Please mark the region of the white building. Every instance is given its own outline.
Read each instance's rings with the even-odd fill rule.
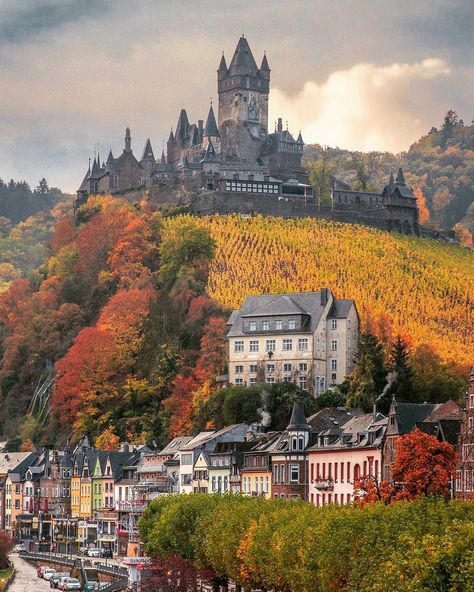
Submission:
[[[307,455],[309,470],[309,493],[308,500],[318,506],[334,503],[342,505],[352,502],[354,495],[354,480],[365,477],[371,477],[380,482],[382,475],[382,449],[388,418],[378,413],[355,416],[339,428],[334,428],[318,434],[316,444],[307,450]]]
[[[284,381],[292,381],[304,389],[317,394],[323,393],[331,386],[342,383],[352,371],[357,348],[358,330],[358,316],[354,301],[335,299],[330,290],[323,288],[318,292],[248,296],[240,309],[233,311],[227,323],[229,371],[229,382],[233,384],[251,385],[260,382],[274,383]]]
[[[198,489],[202,486],[196,483],[199,481],[205,481],[206,485],[201,488],[208,487],[208,476],[204,479],[194,479],[199,475],[195,472],[195,466],[198,459],[203,451],[209,453],[213,452],[218,443],[227,442],[244,442],[250,426],[247,424],[236,424],[224,428],[220,430],[206,430],[198,434],[189,441],[179,448],[179,470],[180,474],[179,485],[179,493],[191,493]],[[205,454],[201,460],[197,470],[207,471],[208,463],[208,458]],[[198,476],[204,476],[204,474]]]

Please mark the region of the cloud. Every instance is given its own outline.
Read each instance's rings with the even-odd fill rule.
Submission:
[[[450,70],[445,61],[430,57],[417,64],[396,63],[383,67],[367,63],[360,63],[347,70],[335,71],[321,84],[308,80],[299,93],[291,96],[276,88],[272,90],[270,106],[270,121],[283,114],[293,130],[301,129],[306,143],[317,143],[357,150],[376,150],[398,152],[405,149],[439,119],[438,105],[433,102],[432,87],[437,78],[450,76]]]

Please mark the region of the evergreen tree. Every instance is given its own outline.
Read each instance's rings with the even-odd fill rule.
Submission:
[[[377,398],[382,392],[385,385],[387,372],[385,365],[385,357],[383,347],[377,338],[370,331],[360,332],[358,346],[358,352],[355,367],[349,380],[349,388],[347,398],[347,404],[351,407],[360,407],[369,413]]]
[[[390,394],[396,396],[397,400],[402,401],[415,402],[415,395],[413,385],[413,371],[410,359],[410,353],[406,342],[399,334],[392,345],[390,355],[389,366],[389,370],[396,373],[396,377],[390,389]]]
[[[45,178],[43,177],[39,182],[39,183],[35,191],[37,193],[44,194],[42,195],[49,193],[49,187],[47,182]]]

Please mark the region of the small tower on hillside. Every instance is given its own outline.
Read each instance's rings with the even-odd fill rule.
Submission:
[[[288,446],[290,451],[301,451],[305,450],[309,443],[309,440],[311,428],[309,424],[307,423],[303,407],[299,401],[294,401],[293,408],[289,425],[287,426],[288,438]]]

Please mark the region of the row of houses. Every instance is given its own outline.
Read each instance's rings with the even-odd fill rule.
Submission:
[[[354,482],[361,476],[390,479],[397,438],[417,428],[455,445],[471,424],[474,413],[474,373],[473,369],[464,423],[461,408],[453,400],[442,404],[410,404],[393,400],[387,417],[375,411],[368,414],[356,409],[326,408],[307,418],[300,404],[295,402],[287,428],[280,432],[264,431],[260,425],[236,424],[217,430],[209,429],[194,435],[176,437],[159,451],[143,446],[134,448],[124,445],[120,451],[95,450],[85,435],[74,448],[68,445],[62,451],[44,449],[37,452],[0,453],[0,528],[7,530],[18,540],[31,540],[47,544],[96,545],[124,556],[141,554],[137,525],[140,516],[151,500],[160,495],[193,492],[222,494],[228,492],[270,498],[303,499],[318,506],[350,503],[354,497]],[[474,463],[467,463],[457,481],[460,495],[471,496],[463,484],[474,489]],[[472,472],[464,480],[464,471]]]

